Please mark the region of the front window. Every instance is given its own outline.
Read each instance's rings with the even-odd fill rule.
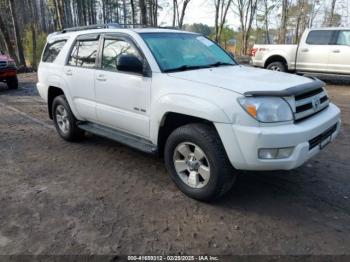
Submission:
[[[233,58],[215,43],[204,37],[199,35],[186,33],[141,33],[142,37],[149,47],[163,72],[172,72],[181,71],[219,66],[228,66],[237,65]]]
[[[116,70],[116,65],[117,57],[123,55],[127,54],[128,55],[134,55],[140,58],[141,61],[141,58],[139,54],[135,48],[128,42],[124,40],[120,39],[105,39],[104,43],[104,47],[102,57],[102,68],[108,70]]]
[[[340,31],[338,37],[337,41],[337,45],[343,45],[350,46],[350,31]]]

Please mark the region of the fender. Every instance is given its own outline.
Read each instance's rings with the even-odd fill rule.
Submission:
[[[271,49],[273,50],[269,50],[267,54],[265,54],[263,59],[264,65],[265,66],[267,60],[272,57],[275,56],[279,56],[283,58],[287,63],[288,68],[293,65],[290,64],[291,58],[289,60],[289,56],[288,53],[282,50],[278,49]]]
[[[151,141],[155,144],[157,144],[158,138],[159,127],[164,119],[165,115],[168,113],[177,113],[187,115],[204,119],[212,122],[225,123],[231,123],[230,119],[223,109],[217,105],[202,98],[192,96],[180,94],[166,94],[155,101],[155,105],[152,109],[153,115],[151,122],[150,129]]]
[[[48,87],[53,86],[61,89],[65,95],[68,103],[75,117],[79,120],[83,120],[83,119],[78,112],[75,107],[67,84],[65,80],[61,76],[54,74],[56,75],[51,75],[48,79]],[[46,97],[48,97],[48,88],[47,91]]]

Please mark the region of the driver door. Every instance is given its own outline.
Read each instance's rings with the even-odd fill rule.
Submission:
[[[149,138],[150,134],[150,105],[151,83],[151,78],[142,74],[118,71],[116,64],[118,56],[128,54],[134,55],[144,62],[144,57],[130,38],[119,35],[105,35],[103,41],[100,58],[100,64],[95,74],[95,87],[96,109],[98,122],[103,125],[133,134],[145,138]]]

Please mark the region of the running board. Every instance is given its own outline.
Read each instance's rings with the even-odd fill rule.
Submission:
[[[81,129],[99,136],[101,136],[115,141],[126,145],[138,150],[151,154],[156,154],[157,152],[157,146],[145,139],[120,131],[115,130],[107,127],[96,124],[84,122],[77,125]]]

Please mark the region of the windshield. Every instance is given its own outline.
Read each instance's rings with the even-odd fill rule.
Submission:
[[[182,33],[141,33],[142,37],[149,47],[162,71],[165,72],[173,72],[220,66],[231,66],[236,64],[232,57],[216,44],[203,36],[194,34]]]

